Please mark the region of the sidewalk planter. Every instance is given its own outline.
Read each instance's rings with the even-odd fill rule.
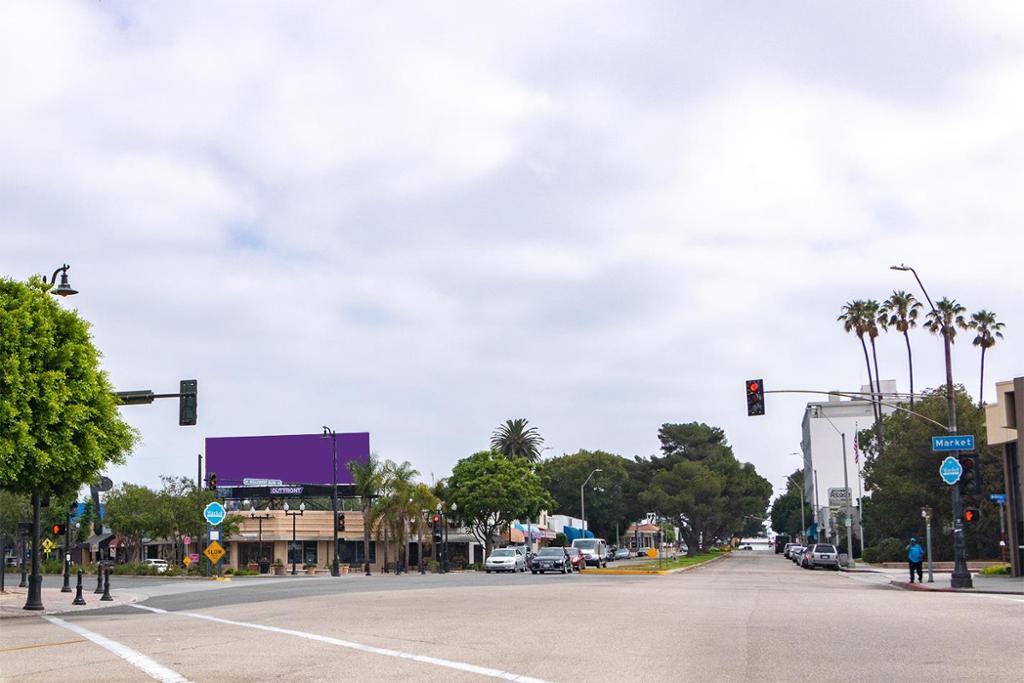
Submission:
[[[348,565],[342,565],[341,564],[340,569],[342,575],[348,575],[349,573],[349,569],[350,569]]]
[[[317,571],[316,565],[308,564],[304,566],[304,568],[307,575],[315,575]]]
[[[283,576],[285,573],[285,566],[282,564],[273,564],[273,572],[275,576]]]

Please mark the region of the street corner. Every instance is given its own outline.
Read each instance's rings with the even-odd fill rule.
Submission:
[[[144,598],[136,594],[120,591],[111,593],[111,600],[101,601],[102,595],[88,591],[82,592],[86,605],[74,605],[75,592],[65,593],[57,588],[43,588],[42,593],[43,610],[25,610],[24,606],[27,599],[27,588],[6,589],[0,597],[0,619],[9,619],[42,615],[67,614],[135,603]]]

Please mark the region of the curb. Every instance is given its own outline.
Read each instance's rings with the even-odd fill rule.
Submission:
[[[679,568],[662,570],[626,569],[586,569],[581,573],[585,574],[618,575],[662,576],[665,575],[675,574],[706,566],[712,563],[722,560],[728,556],[728,554],[723,554],[716,557],[697,563]]]
[[[927,588],[917,583],[912,584],[906,581],[898,581],[891,578],[890,585],[899,589],[918,592],[937,593],[987,594],[990,595],[1003,595],[1020,596],[1024,597],[1024,593],[1008,591],[982,590],[973,588],[966,589],[962,588],[943,587]]]

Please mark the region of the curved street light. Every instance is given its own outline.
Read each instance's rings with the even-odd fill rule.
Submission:
[[[584,487],[596,473],[604,471],[600,468],[595,468],[580,486],[581,508],[581,523],[583,527],[582,531],[586,532],[585,506],[584,505]]]

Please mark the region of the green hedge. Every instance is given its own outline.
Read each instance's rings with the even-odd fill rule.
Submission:
[[[980,574],[989,576],[994,575],[1009,575],[1011,571],[1011,565],[1009,564],[1000,565],[987,567],[981,570]]]
[[[907,558],[906,541],[896,538],[886,538],[871,546],[864,549],[863,556],[863,560],[869,563],[892,562],[906,561]]]

